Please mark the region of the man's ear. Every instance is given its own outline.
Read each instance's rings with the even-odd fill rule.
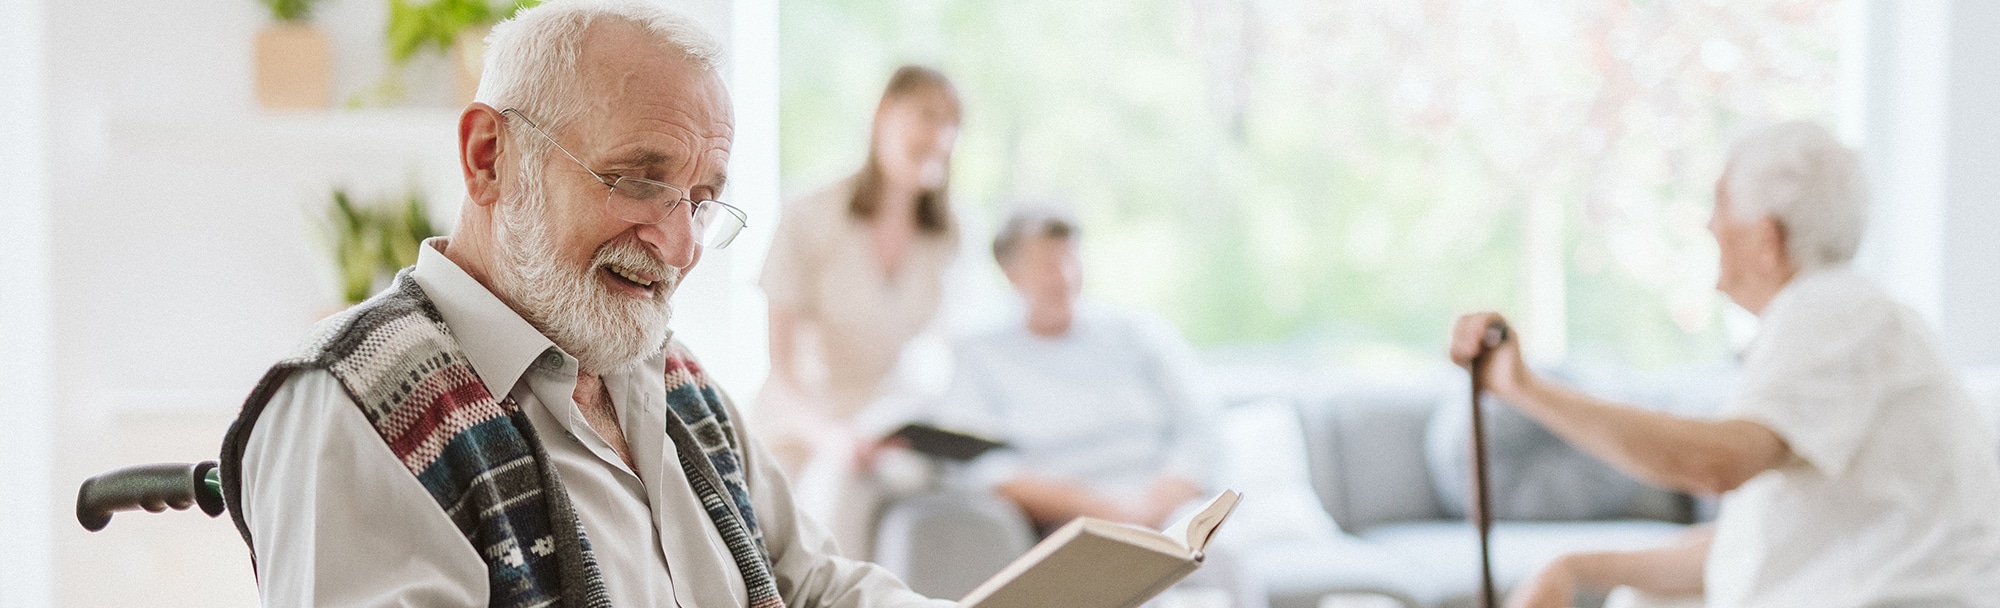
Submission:
[[[1764,242],[1763,256],[1767,267],[1778,273],[1788,273],[1792,266],[1792,262],[1789,258],[1788,235],[1782,223],[1775,217],[1767,215],[1760,220],[1760,237]]]
[[[500,112],[487,104],[475,102],[467,107],[460,117],[458,132],[462,170],[469,199],[476,205],[489,206],[496,204],[500,200],[499,173],[498,168],[504,143],[504,118]]]
[[[1002,273],[1003,277],[1007,282],[1010,287],[1018,291],[1020,288],[1020,279],[1018,272],[1012,264],[1009,262],[999,262],[998,266]]]

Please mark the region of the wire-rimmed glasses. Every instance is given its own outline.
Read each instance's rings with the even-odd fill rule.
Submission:
[[[637,177],[607,175],[592,168],[566,149],[531,119],[517,109],[509,108],[500,112],[519,119],[609,188],[604,207],[611,216],[625,221],[644,224],[655,224],[665,220],[684,202],[691,204],[693,222],[699,242],[709,249],[726,248],[747,224],[747,215],[738,208],[716,200],[691,200],[686,190],[666,183]]]

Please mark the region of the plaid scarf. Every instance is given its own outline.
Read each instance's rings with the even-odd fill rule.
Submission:
[[[564,486],[526,415],[511,397],[497,399],[487,390],[430,301],[405,268],[392,289],[319,324],[303,349],[274,366],[251,394],[225,438],[221,462],[225,499],[236,526],[249,545],[250,531],[241,513],[241,461],[250,432],[266,403],[292,373],[308,368],[330,371],[398,459],[414,475],[488,564],[489,605],[510,607],[561,606],[600,608],[610,606],[602,577]],[[666,422],[682,468],[743,575],[752,608],[783,608],[744,481],[737,439],[718,391],[686,352],[675,344],[665,367],[668,405],[677,414]]]

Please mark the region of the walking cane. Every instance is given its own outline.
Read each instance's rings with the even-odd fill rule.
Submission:
[[[1480,549],[1482,585],[1481,590],[1482,608],[1495,608],[1496,597],[1490,548],[1492,519],[1491,512],[1492,504],[1488,486],[1489,469],[1481,400],[1483,390],[1481,373],[1489,354],[1507,341],[1510,332],[1506,324],[1496,318],[1486,327],[1478,352],[1472,359],[1469,366],[1471,381],[1471,415],[1474,469],[1475,522]]]

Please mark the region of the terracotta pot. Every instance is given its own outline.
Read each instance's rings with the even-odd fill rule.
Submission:
[[[491,30],[491,26],[473,26],[465,29],[458,34],[449,55],[454,66],[457,95],[461,105],[472,103],[475,96],[483,69],[483,55],[485,48],[485,39]]]
[[[331,106],[332,96],[330,47],[326,37],[319,29],[309,24],[276,23],[265,27],[256,37],[255,88],[259,104],[266,109],[324,109]]]

